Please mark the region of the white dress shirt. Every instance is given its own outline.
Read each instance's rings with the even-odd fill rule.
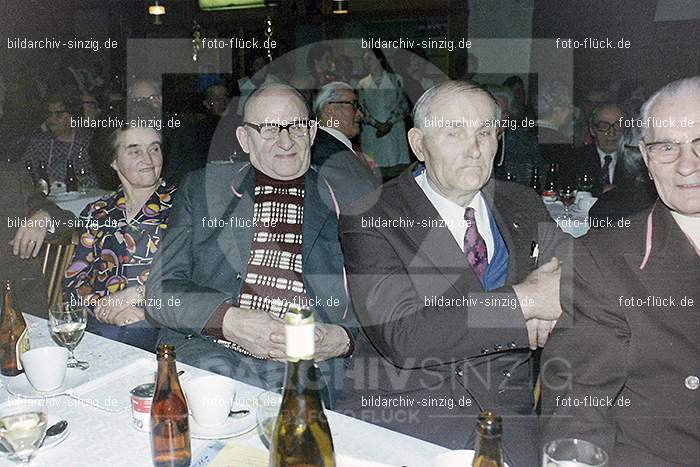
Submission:
[[[674,211],[670,211],[673,217],[681,229],[691,240],[697,250],[700,250],[700,217],[693,217],[681,214]]]
[[[600,167],[602,168],[605,162],[605,156],[610,155],[612,158],[611,162],[609,166],[609,179],[611,184],[615,183],[614,182],[614,177],[615,167],[617,159],[615,152],[610,153],[606,153],[602,150],[596,146],[596,149],[599,157],[600,163]]]
[[[464,239],[467,228],[467,223],[464,219],[465,209],[437,192],[430,186],[425,170],[415,177],[416,182],[436,209],[450,231],[455,240],[459,246],[460,250],[464,250]],[[468,206],[474,209],[476,225],[479,232],[486,244],[489,263],[494,255],[494,241],[489,218],[487,205],[481,193],[478,191]]]

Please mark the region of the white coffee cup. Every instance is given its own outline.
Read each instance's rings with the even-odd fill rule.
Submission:
[[[43,347],[29,350],[21,355],[21,361],[27,377],[30,383],[37,391],[44,392],[52,391],[60,387],[63,383],[65,377],[67,366],[67,362],[69,354],[68,350],[62,347],[52,346],[48,347]]]
[[[218,375],[206,375],[183,382],[183,386],[186,396],[189,408],[195,421],[201,426],[206,428],[218,426],[225,423],[229,415],[235,395],[236,382],[229,378]]]

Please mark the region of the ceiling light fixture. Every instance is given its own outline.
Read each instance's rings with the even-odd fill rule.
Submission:
[[[333,2],[333,14],[345,14],[349,13],[349,1],[347,0],[332,0]]]

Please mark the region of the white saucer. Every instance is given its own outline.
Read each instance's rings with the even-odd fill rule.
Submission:
[[[67,368],[66,375],[63,384],[55,390],[46,392],[38,391],[30,384],[25,374],[19,375],[15,377],[7,384],[6,388],[9,393],[20,397],[33,399],[55,397],[61,395],[66,394],[68,390],[78,386],[88,381],[88,378],[84,371],[79,369]]]
[[[61,443],[69,436],[70,432],[70,422],[65,430],[59,435],[50,437],[47,437],[41,447],[37,452],[42,452],[50,449],[56,446]],[[47,428],[51,426],[60,421],[58,417],[51,415],[48,416]],[[5,451],[0,451],[0,458],[8,457],[8,453]]]
[[[229,417],[224,424],[214,427],[208,428],[200,426],[191,415],[189,421],[190,433],[192,438],[210,440],[231,438],[245,434],[255,429],[257,425],[256,417],[252,409],[249,414],[241,418]]]

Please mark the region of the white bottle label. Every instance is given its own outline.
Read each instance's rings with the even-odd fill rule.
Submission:
[[[312,322],[305,324],[298,324],[292,325],[288,324],[285,326],[286,348],[286,352],[288,360],[313,359],[315,352],[315,324]]]

